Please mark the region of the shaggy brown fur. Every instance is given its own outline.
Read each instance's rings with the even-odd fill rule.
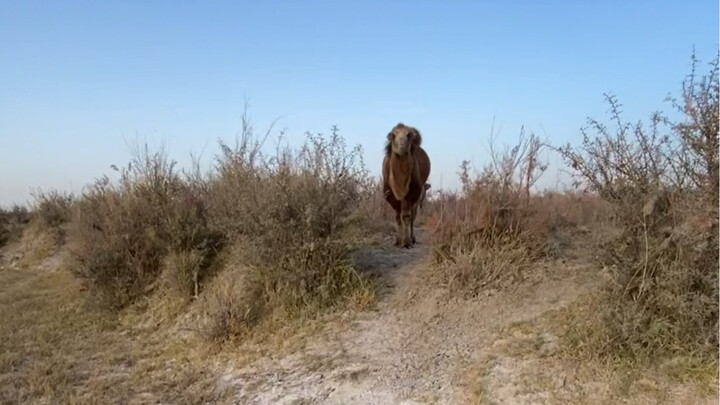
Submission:
[[[421,146],[422,138],[420,132],[415,128],[398,123],[387,136],[387,142],[382,168],[384,197],[396,213],[397,234],[395,245],[410,248],[416,241],[414,234],[414,222],[419,204],[424,200],[424,196],[430,185],[426,183],[429,176],[431,166],[429,157]]]

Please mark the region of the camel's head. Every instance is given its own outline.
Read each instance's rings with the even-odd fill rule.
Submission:
[[[387,137],[391,151],[395,154],[401,156],[408,154],[413,146],[420,146],[421,137],[419,131],[412,127],[407,126],[401,123],[399,123],[391,130]]]

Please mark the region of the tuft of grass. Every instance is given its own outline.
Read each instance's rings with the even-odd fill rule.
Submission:
[[[437,252],[440,259],[437,268],[440,272],[434,272],[441,284],[446,286],[452,291],[459,291],[468,296],[474,296],[480,293],[484,288],[496,288],[506,286],[519,281],[532,267],[532,261],[525,249],[518,241],[510,241],[498,240],[496,244],[491,246],[478,243],[465,249],[459,248],[455,250]]]
[[[205,321],[198,326],[198,332],[211,341],[221,341],[241,337],[248,334],[254,326],[260,322],[266,311],[266,305],[263,295],[262,284],[257,280],[250,279],[253,275],[249,269],[241,266],[228,266],[210,284],[201,298],[201,306],[205,315]]]

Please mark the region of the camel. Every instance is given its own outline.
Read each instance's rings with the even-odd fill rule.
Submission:
[[[396,238],[395,245],[408,248],[417,242],[414,233],[414,223],[419,205],[423,203],[424,197],[430,186],[427,182],[431,166],[429,157],[421,146],[422,138],[420,132],[415,128],[399,123],[388,133],[382,169],[384,198],[396,212]]]

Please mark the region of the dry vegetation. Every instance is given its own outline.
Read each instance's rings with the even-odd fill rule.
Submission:
[[[581,145],[560,147],[559,152],[579,174],[579,182],[611,204],[616,225],[622,234],[606,244],[600,265],[610,274],[611,282],[599,301],[597,309],[602,320],[604,338],[596,348],[598,353],[625,356],[641,361],[654,361],[675,355],[691,355],[716,365],[718,352],[718,108],[718,58],[713,62],[706,76],[698,77],[695,71],[697,62],[693,56],[693,71],[684,82],[681,100],[669,99],[682,117],[675,122],[657,113],[652,116],[649,125],[625,123],[621,118],[620,104],[612,97],[608,97],[614,129],[592,119]]]
[[[127,386],[133,378],[162,400],[179,400],[168,390],[188,390],[163,379],[158,370],[176,357],[190,363],[189,354],[159,332],[191,312],[199,315],[186,326],[211,342],[240,342],[265,325],[264,332],[339,309],[365,308],[375,300],[376,280],[356,268],[349,253],[392,230],[392,213],[380,194],[380,183],[365,170],[360,148],[349,150],[335,128],[329,137],[310,135],[299,149],[280,145],[271,155],[263,152],[268,133],[259,138],[245,118],[241,135],[232,146],[223,142],[211,173],[180,171],[167,156],[139,147],[129,165],[118,169],[118,181],[103,176],[78,196],[38,192],[31,213],[21,207],[0,211],[0,247],[39,256],[19,267],[30,268],[62,246],[64,265],[54,273],[3,268],[0,295],[3,331],[0,337],[0,400],[12,403],[40,401],[87,403],[144,394],[141,388]],[[611,126],[591,119],[580,144],[554,148],[523,132],[515,146],[492,152],[492,161],[475,175],[466,161],[461,166],[459,193],[430,190],[422,218],[431,243],[433,262],[426,279],[466,298],[518,285],[529,278],[541,278],[548,262],[580,261],[610,276],[605,289],[587,298],[587,303],[552,315],[566,358],[599,360],[640,369],[659,365],[670,378],[717,381],[718,326],[718,60],[713,63],[708,74],[699,78],[694,70],[684,83],[680,100],[668,99],[680,114],[677,121],[655,113],[647,124],[623,122],[618,101],[609,96]],[[581,190],[537,193],[532,187],[547,167],[539,158],[544,147],[556,150],[574,170]],[[223,397],[196,365],[178,372],[194,390],[196,401]],[[122,345],[133,336],[154,342],[141,351],[99,352],[92,362],[76,362],[72,356],[89,356],[104,344]],[[117,370],[119,363],[142,363],[164,386],[140,374],[102,380],[100,371]],[[139,320],[157,319],[159,314],[169,314],[146,335],[121,321],[131,313]]]
[[[71,218],[71,209],[74,199],[74,195],[53,190],[48,192],[44,192],[40,190],[33,194],[35,204],[32,209],[34,218],[33,225],[37,227],[39,232],[43,232],[51,236],[56,245],[61,245],[64,243],[66,234],[66,227]]]
[[[312,135],[300,149],[282,147],[269,157],[261,152],[263,141],[255,137],[247,119],[241,136],[232,147],[220,142],[221,151],[212,174],[204,175],[197,170],[180,174],[164,155],[141,150],[127,168],[120,170],[120,181],[115,183],[106,178],[98,180],[77,200],[69,240],[73,272],[88,282],[95,297],[107,308],[121,309],[156,290],[170,291],[179,298],[190,300],[203,295],[210,317],[216,321],[203,333],[215,339],[223,339],[252,326],[266,316],[282,314],[291,318],[314,313],[322,309],[371,301],[374,284],[355,270],[347,257],[349,250],[366,236],[365,223],[356,213],[371,186],[358,149],[349,151],[336,131],[328,138]],[[227,272],[238,286],[230,289],[223,283],[211,283],[212,277],[227,277]],[[214,284],[217,290],[204,291]]]
[[[648,124],[623,122],[621,108],[615,97],[608,96],[611,125],[590,118],[581,144],[550,148],[558,152],[575,172],[579,192],[536,194],[529,190],[544,168],[537,155],[544,146],[536,137],[522,134],[516,146],[492,155],[492,161],[477,175],[471,175],[467,161],[461,167],[462,192],[436,195],[428,222],[433,236],[436,267],[430,276],[454,292],[473,296],[482,291],[502,289],[536,275],[545,259],[568,256],[563,249],[571,238],[586,243],[586,258],[610,280],[602,291],[589,297],[589,307],[565,310],[559,333],[564,339],[565,355],[571,358],[593,359],[631,370],[658,369],[674,378],[717,382],[718,336],[718,58],[711,64],[706,76],[696,74],[697,62],[693,55],[693,70],[683,83],[681,99],[668,98],[680,117],[674,120],[655,112]]]
[[[182,172],[164,154],[139,147],[127,167],[117,169],[119,180],[102,177],[77,197],[56,192],[36,194],[30,224],[24,227],[26,212],[19,208],[2,212],[3,241],[13,253],[3,261],[2,277],[7,288],[0,292],[3,316],[2,361],[0,372],[2,402],[23,403],[38,401],[81,403],[114,401],[140,396],[175,402],[184,391],[190,403],[220,396],[209,373],[203,375],[202,362],[196,357],[191,366],[175,363],[195,354],[193,346],[179,340],[168,331],[187,330],[204,338],[206,348],[216,347],[210,343],[249,338],[255,332],[265,335],[294,324],[294,320],[311,318],[333,309],[365,307],[374,301],[375,281],[355,269],[348,252],[370,241],[371,224],[362,212],[376,186],[364,168],[359,147],[349,151],[335,129],[329,137],[310,135],[300,148],[280,147],[271,156],[261,153],[263,140],[255,136],[249,122],[245,120],[242,134],[231,147],[223,142],[212,173]],[[167,381],[169,369],[182,376],[178,382]],[[102,373],[116,375],[103,382]],[[54,254],[60,246],[63,254]]]
[[[433,240],[435,265],[430,274],[430,278],[463,295],[475,296],[482,290],[494,290],[514,285],[521,281],[542,276],[540,268],[554,259],[566,259],[577,250],[568,250],[571,240],[587,242],[587,250],[591,250],[608,231],[604,223],[611,211],[608,203],[595,194],[572,191],[557,191],[535,192],[533,186],[547,168],[540,158],[541,151],[547,147],[533,133],[528,136],[521,130],[518,142],[513,146],[507,146],[501,151],[496,151],[491,141],[492,160],[478,174],[472,174],[468,161],[461,164],[459,176],[463,189],[457,193],[440,192],[432,196],[427,219],[427,225]]]
[[[83,300],[82,287],[69,271],[44,269],[3,269],[3,282],[0,286],[0,320],[3,326],[0,333],[0,404],[98,404],[121,403],[168,403],[191,404],[211,402],[221,399],[226,393],[216,387],[209,349],[191,341],[180,341],[167,324],[149,329],[129,313],[121,316],[99,310]]]
[[[472,292],[508,282],[519,281],[532,266],[532,261],[545,253],[548,237],[548,224],[543,223],[546,219],[537,215],[531,202],[530,188],[546,168],[537,159],[542,146],[539,139],[533,135],[526,137],[522,131],[518,144],[499,153],[493,152],[492,163],[488,165],[476,176],[471,176],[469,162],[462,162],[460,176],[462,191],[458,194],[441,195],[434,203],[435,207],[428,221],[436,247],[435,254],[442,281],[452,288],[461,286]]]
[[[21,237],[26,224],[30,221],[30,214],[27,208],[15,205],[9,210],[0,209],[0,249],[6,245],[19,241]]]

